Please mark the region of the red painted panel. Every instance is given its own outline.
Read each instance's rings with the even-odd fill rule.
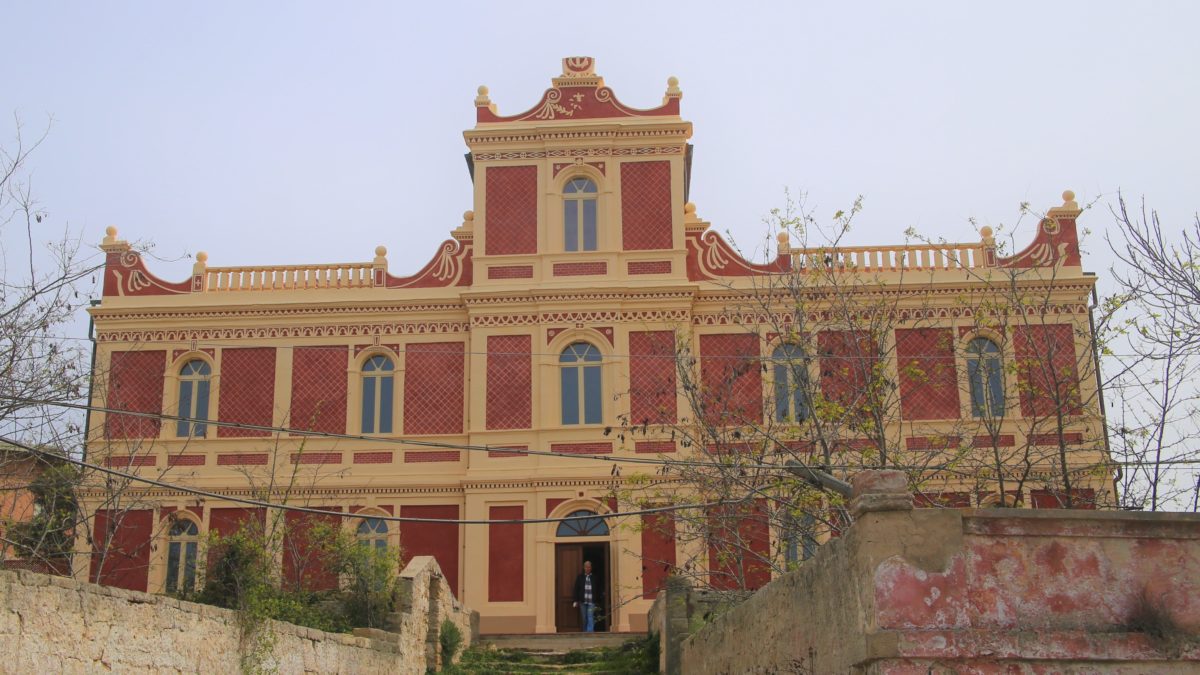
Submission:
[[[202,466],[206,464],[206,459],[205,455],[186,454],[182,455],[172,455],[167,457],[168,466]]]
[[[918,328],[914,329],[897,329],[895,333],[901,400],[902,418],[910,420],[955,419],[960,416],[958,383],[954,350],[953,331],[949,328]]]
[[[561,504],[569,500],[565,498],[546,498],[546,517],[549,517],[552,512]]]
[[[671,190],[670,161],[656,161],[640,162],[626,161],[621,164],[622,240],[624,250],[672,249],[672,219],[674,211]]]
[[[1017,364],[1021,411],[1024,416],[1048,417],[1053,415],[1060,406],[1065,415],[1077,415],[1082,413],[1073,329],[1067,324],[1018,326],[1014,332],[1014,342]]]
[[[263,347],[251,348],[227,348],[222,350],[221,359],[219,417],[222,421],[269,426],[273,423],[273,401],[275,382],[275,349]],[[218,437],[269,437],[270,432],[220,426],[218,430]]]
[[[217,454],[217,465],[222,466],[264,466],[268,464],[268,457],[267,453],[230,453],[230,454]]]
[[[523,600],[524,536],[523,524],[490,524],[488,533],[489,541],[488,566],[488,602],[518,602]],[[492,506],[489,510],[489,520],[515,520],[524,518],[523,506]]]
[[[488,266],[488,279],[529,279],[533,277],[533,269],[532,265],[507,265],[503,266]]]
[[[455,523],[436,523],[400,522],[401,546],[405,563],[414,556],[425,555],[433,556],[437,561],[450,587],[457,597],[461,597],[461,590],[459,586],[460,526]],[[459,519],[459,505],[401,505],[401,516],[452,520]]]
[[[532,335],[527,335],[488,336],[487,344],[486,429],[526,429],[531,427],[532,409],[531,401],[532,389]]]
[[[603,261],[594,261],[590,262],[576,262],[554,263],[552,269],[553,276],[576,276],[603,275],[607,274],[607,263]]]
[[[676,444],[672,441],[637,441],[635,444],[635,453],[653,453],[660,454],[676,452]]]
[[[670,260],[664,261],[631,261],[627,263],[627,271],[629,275],[646,275],[669,274],[672,272],[672,264]]]
[[[255,526],[261,530],[265,525],[266,513],[265,509],[257,508],[228,507],[226,508],[213,508],[210,517],[210,531],[221,536],[229,536],[235,533],[248,523],[257,521]]]
[[[770,582],[770,568],[766,561],[770,554],[767,505],[765,499],[756,499],[753,506],[738,505],[715,509],[710,513],[709,556],[710,584],[717,590],[745,589],[754,590]]]
[[[669,512],[658,514],[648,514],[642,516],[641,542],[642,546],[642,577],[643,599],[654,599],[676,565],[676,540],[674,515]]]
[[[156,457],[143,455],[139,456],[135,455],[117,455],[105,458],[104,462],[105,466],[122,469],[146,466],[156,466]]]
[[[465,347],[464,342],[444,342],[440,343],[415,343],[407,345],[405,360],[404,391],[404,433],[409,434],[462,434],[464,425]]]
[[[488,449],[488,457],[513,458],[527,456],[523,451],[528,450],[528,446],[523,445],[521,446],[493,446],[494,449]]]
[[[674,331],[636,331],[630,333],[630,423],[634,426],[649,424],[672,424],[677,420],[676,349]]]
[[[354,453],[353,463],[358,464],[371,464],[392,463],[393,453],[389,451],[372,451],[370,452],[358,452]]]
[[[92,539],[93,545],[89,576],[91,582],[144,592],[148,590],[148,576],[153,528],[153,510],[122,511],[98,510],[93,521]]]
[[[550,447],[551,452],[567,454],[612,454],[612,442],[599,442],[597,443],[553,443]]]
[[[537,166],[511,166],[507,167],[487,167],[485,171],[486,186],[485,227],[485,254],[490,255],[529,254],[537,253]]]
[[[163,413],[162,395],[166,353],[164,349],[145,351],[121,351],[112,353],[106,396],[102,404],[114,409],[157,414]],[[159,436],[160,424],[159,419],[116,414],[108,414],[105,420],[105,434],[107,438],[117,439],[152,438]]]
[[[298,347],[293,349],[293,369],[290,413],[288,426],[301,430],[340,433],[346,433],[346,418],[348,347],[322,346],[318,347]]]
[[[1067,491],[1061,490],[1030,490],[1030,498],[1032,507],[1042,509],[1063,509],[1068,508],[1075,509],[1092,510],[1096,509],[1096,495],[1094,490],[1090,488],[1076,488],[1071,490],[1069,500]]]
[[[705,418],[711,424],[734,426],[761,422],[763,409],[761,375],[759,360],[759,340],[757,335],[742,333],[706,335],[700,336],[701,368],[701,383],[704,390],[703,402]]]
[[[342,461],[342,453],[338,452],[305,452],[303,453],[292,453],[290,459],[292,464],[316,464],[320,465],[333,464],[340,464]]]
[[[460,461],[460,451],[449,450],[447,451],[412,451],[404,453],[404,463],[451,462],[456,462]]]
[[[339,584],[337,570],[332,567],[328,550],[322,550],[320,538],[314,537],[313,528],[318,526],[326,532],[317,531],[317,536],[334,536],[341,526],[341,517],[334,515],[325,515],[288,511],[285,516],[286,529],[283,541],[283,582],[287,590],[320,591],[337,589]],[[320,507],[324,510],[340,513],[342,507]]]
[[[878,376],[878,368],[881,364],[880,349],[865,331],[823,331],[818,336],[820,382],[821,392],[825,398],[847,409],[849,413],[869,408],[872,403],[869,386]]]

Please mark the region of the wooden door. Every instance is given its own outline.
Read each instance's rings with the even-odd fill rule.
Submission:
[[[579,544],[555,544],[555,592],[556,626],[558,632],[578,632],[582,630],[578,608],[572,606],[574,599],[574,584],[577,576],[582,571],[583,547]]]

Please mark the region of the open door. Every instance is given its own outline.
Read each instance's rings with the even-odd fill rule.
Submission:
[[[578,607],[573,607],[575,579],[582,572],[584,560],[592,563],[596,589],[600,596],[597,603],[594,630],[598,632],[609,630],[610,618],[609,604],[611,597],[608,572],[609,546],[608,542],[555,544],[555,596],[556,632],[580,632],[583,628]]]

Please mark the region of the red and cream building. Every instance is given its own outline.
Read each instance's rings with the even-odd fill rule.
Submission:
[[[605,431],[633,419],[668,425],[687,415],[685,398],[676,392],[675,339],[688,339],[703,365],[705,356],[766,355],[771,345],[727,320],[728,294],[762,277],[786,272],[801,255],[782,242],[778,257],[763,265],[745,260],[702,220],[689,202],[691,124],[680,116],[681,89],[672,77],[657,108],[629,108],[596,76],[591,58],[569,58],[537,104],[524,113],[502,116],[482,86],[475,101],[477,124],[465,132],[475,203],[425,266],[409,276],[391,268],[383,245],[367,263],[217,267],[201,252],[188,280],[163,281],[111,227],[101,246],[107,255],[102,301],[92,310],[97,341],[95,406],[208,420],[204,423],[92,412],[89,452],[94,461],[233,497],[259,497],[270,486],[290,502],[356,515],[345,526],[355,528],[374,515],[481,521],[549,518],[611,511],[612,463],[582,457],[678,457],[684,454],[666,434],[620,438]],[[475,524],[385,521],[380,535],[403,547],[404,556],[434,554],[463,603],[481,612],[483,632],[552,632],[578,622],[560,590],[564,579],[573,580],[583,556],[596,561],[609,585],[613,630],[640,630],[664,571],[640,558],[675,559],[675,541],[651,527],[564,528],[557,523]],[[229,532],[247,518],[265,518],[261,510],[155,487],[143,491],[112,534],[103,535],[116,509],[100,509],[95,522],[96,538],[111,537],[112,553],[93,559],[89,572],[106,583],[159,592],[181,583],[186,544],[208,532]],[[943,288],[967,283],[963,270],[1021,266],[1054,269],[1063,286],[1064,325],[1084,326],[1092,278],[1082,273],[1075,231],[1076,205],[1068,199],[1027,250],[1000,259],[988,241],[923,248],[900,266],[922,260]],[[971,415],[964,396],[944,396],[904,411],[932,424]],[[857,250],[886,277],[897,274],[895,246]],[[766,405],[752,391],[770,386],[763,374],[750,383],[750,405]],[[951,311],[941,321],[946,334],[960,340]],[[524,449],[570,456],[522,454]]]

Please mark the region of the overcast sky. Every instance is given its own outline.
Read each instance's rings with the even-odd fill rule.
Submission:
[[[783,202],[785,188],[808,194],[809,204],[824,218],[863,194],[866,208],[852,238],[855,243],[900,243],[909,226],[934,239],[976,240],[969,216],[991,225],[1014,223],[1023,200],[1039,210],[1058,205],[1064,187],[1101,204],[1082,224],[1100,233],[1111,224],[1105,206],[1120,189],[1157,207],[1169,224],[1184,225],[1199,206],[1200,2],[958,3],[619,3],[256,3],[69,3],[0,1],[0,112],[18,112],[31,133],[54,117],[53,129],[35,159],[35,191],[49,214],[47,234],[66,224],[97,244],[110,223],[127,238],[152,242],[165,259],[207,250],[212,265],[369,261],[377,244],[387,245],[393,274],[417,271],[472,204],[461,131],[474,125],[475,87],[485,83],[503,115],[533,106],[566,55],[594,55],[599,72],[624,103],[637,107],[658,106],[670,74],[681,79],[683,116],[695,124],[692,197],[704,217],[751,249],[761,241],[761,216]],[[174,281],[188,275],[191,261],[151,263],[151,268]],[[1093,235],[1087,267],[1103,272],[1102,242]],[[1019,249],[1032,237],[1032,220],[1016,236]],[[0,135],[11,137],[12,122],[0,121]]]

